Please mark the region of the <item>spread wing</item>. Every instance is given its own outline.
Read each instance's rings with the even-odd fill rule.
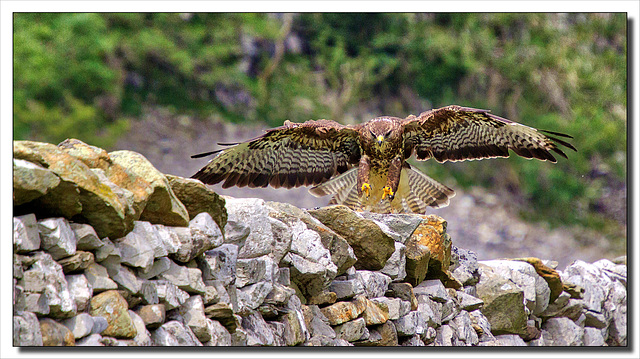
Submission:
[[[452,105],[445,107],[425,112],[417,116],[409,116],[404,121],[405,158],[409,158],[414,152],[418,161],[433,158],[440,162],[469,160],[498,157],[509,157],[509,149],[523,157],[557,162],[552,151],[566,158],[566,154],[557,145],[561,145],[576,151],[575,147],[560,139],[543,134],[544,133],[561,137],[572,137],[559,133],[539,130],[493,115],[487,110],[483,110]]]
[[[359,161],[360,155],[357,126],[344,126],[336,122],[327,120],[319,120],[300,123],[285,122],[283,126],[269,130],[261,136],[220,151],[218,155],[192,177],[208,184],[214,184],[224,180],[223,189],[233,186],[266,187],[270,185],[275,188],[282,187],[289,188],[322,183],[337,174],[343,173]]]

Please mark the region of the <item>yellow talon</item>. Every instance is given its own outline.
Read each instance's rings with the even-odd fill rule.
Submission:
[[[389,186],[385,186],[384,188],[383,186],[383,192],[382,199],[385,199],[386,196],[389,196],[390,200],[392,200],[394,196],[394,192],[392,190]]]
[[[370,192],[371,188],[369,184],[368,183],[364,183],[361,188],[361,191],[365,193],[368,199]]]

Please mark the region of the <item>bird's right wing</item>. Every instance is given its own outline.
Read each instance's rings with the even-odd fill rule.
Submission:
[[[218,155],[192,177],[208,184],[214,184],[224,180],[223,188],[234,186],[265,187],[269,186],[290,188],[305,185],[317,185],[340,173],[344,172],[359,162],[360,154],[357,126],[345,126],[333,121],[319,120],[300,123],[285,122],[283,126],[269,130],[261,136],[220,151]]]

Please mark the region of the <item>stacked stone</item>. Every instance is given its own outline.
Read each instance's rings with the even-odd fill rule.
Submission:
[[[626,266],[605,260],[590,264],[578,261],[561,271],[552,270],[553,263],[530,258],[478,262],[474,252],[453,247],[442,217],[405,214],[385,215],[355,212],[341,205],[306,211],[287,204],[251,199],[221,198],[197,181],[160,174],[137,153],[109,153],[70,139],[59,146],[17,142],[18,159],[14,160],[14,209],[19,215],[14,218],[14,345],[167,346],[381,346],[626,345]],[[118,215],[112,207],[119,203],[124,210]],[[92,187],[86,184],[88,178],[97,181]]]

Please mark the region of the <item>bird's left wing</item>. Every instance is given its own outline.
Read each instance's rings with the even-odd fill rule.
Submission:
[[[425,112],[416,117],[412,115],[403,120],[404,130],[404,143],[405,159],[415,153],[418,160],[425,160],[434,157],[438,162],[468,160],[497,157],[509,157],[509,149],[521,156],[527,158],[534,158],[556,162],[552,151],[566,158],[566,154],[557,145],[565,146],[575,151],[574,146],[556,137],[571,137],[563,134],[549,131],[539,131],[533,128],[493,115],[489,111],[453,105]]]
[[[346,170],[359,162],[360,154],[357,126],[345,126],[333,121],[319,120],[300,123],[286,121],[283,126],[268,130],[263,135],[220,151],[218,155],[192,177],[208,184],[214,184],[224,180],[223,189],[233,186],[266,187],[270,185],[276,188],[281,187],[290,188],[305,185],[317,185]]]

